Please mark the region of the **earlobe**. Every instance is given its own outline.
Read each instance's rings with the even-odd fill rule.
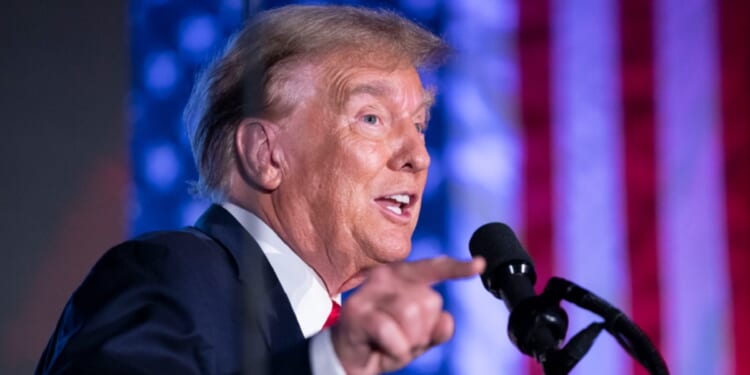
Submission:
[[[235,137],[235,145],[238,170],[243,179],[251,186],[266,191],[273,191],[280,185],[282,175],[279,160],[281,151],[276,141],[276,126],[264,120],[248,118],[244,120],[238,127]]]

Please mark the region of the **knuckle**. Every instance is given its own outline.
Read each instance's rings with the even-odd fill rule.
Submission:
[[[396,348],[393,348],[392,352],[391,352],[396,361],[402,365],[406,364],[412,360],[412,353],[410,345],[402,345]]]
[[[393,278],[392,277],[393,271],[387,266],[382,265],[377,267],[372,270],[369,276],[371,282],[375,283],[379,283],[387,281]]]
[[[408,299],[404,304],[401,309],[404,318],[407,322],[407,324],[416,322],[422,319],[422,309],[419,303],[418,303],[412,299]]]
[[[389,322],[377,316],[374,316],[370,319],[368,319],[368,323],[371,327],[373,331],[374,336],[379,338],[383,337],[387,337],[392,334],[391,329]]]
[[[424,299],[424,303],[427,309],[431,311],[442,311],[443,303],[443,298],[439,293],[435,291],[430,289],[425,295]]]

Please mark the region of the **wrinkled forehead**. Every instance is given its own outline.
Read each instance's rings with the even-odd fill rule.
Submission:
[[[386,56],[376,56],[372,57],[365,54],[362,59],[349,55],[336,55],[323,60],[320,65],[320,93],[330,99],[334,109],[340,109],[348,99],[356,95],[365,94],[375,97],[386,98],[396,98],[406,89],[413,90],[417,87],[420,103],[428,109],[434,103],[434,95],[432,90],[425,90],[421,82],[417,68],[406,59]],[[391,80],[386,78],[389,74],[399,70],[410,71],[414,76],[414,81],[408,82]]]

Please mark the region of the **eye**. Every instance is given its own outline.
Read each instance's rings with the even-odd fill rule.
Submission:
[[[366,123],[370,125],[376,125],[380,122],[378,117],[376,115],[370,114],[366,114],[361,117],[361,120]]]
[[[423,135],[426,133],[427,129],[427,127],[425,123],[414,123],[415,127],[418,132],[418,133]]]

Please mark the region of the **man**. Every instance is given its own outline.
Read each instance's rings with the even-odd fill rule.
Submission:
[[[439,38],[394,14],[348,7],[294,6],[265,12],[246,26],[196,87],[188,109],[188,122],[200,179],[196,188],[216,202],[191,229],[148,234],[109,250],[71,298],[38,367],[37,374],[119,373],[128,374],[199,374],[258,373],[373,374],[401,368],[430,347],[446,341],[453,333],[453,322],[431,284],[448,279],[474,275],[483,269],[482,259],[466,262],[443,258],[407,263],[400,262],[409,254],[430,160],[423,139],[432,96],[423,89],[416,68],[435,61],[446,49]],[[341,293],[361,284],[342,307],[337,323],[323,330],[334,321]]]

